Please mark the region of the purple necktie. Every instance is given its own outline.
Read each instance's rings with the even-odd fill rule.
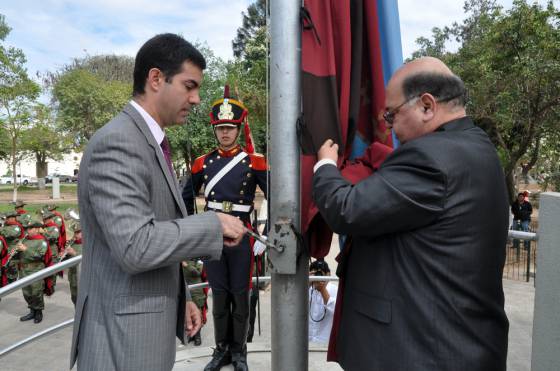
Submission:
[[[160,145],[162,149],[166,162],[171,173],[172,174],[174,174],[173,168],[171,160],[171,152],[169,142],[166,136],[164,136],[163,140]]]

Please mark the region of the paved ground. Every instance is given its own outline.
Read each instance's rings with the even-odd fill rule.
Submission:
[[[73,314],[73,308],[69,295],[68,283],[66,279],[58,279],[57,291],[53,297],[46,299],[45,320],[37,325],[29,322],[21,323],[17,318],[27,312],[25,303],[20,292],[13,293],[0,301],[0,348],[2,349],[38,331],[71,318]],[[508,371],[525,371],[530,369],[531,344],[534,291],[533,285],[523,282],[505,280],[504,285],[506,296],[506,309],[510,322],[510,328],[508,362]],[[0,369],[14,371],[28,371],[32,370],[57,371],[68,369],[71,328],[67,328],[49,337],[19,349],[0,360]],[[254,343],[249,345],[249,362],[253,370],[270,370],[270,287],[261,293],[261,319],[262,335],[255,335]],[[208,361],[213,343],[213,330],[211,320],[203,330],[203,343],[201,347],[195,347],[191,344],[184,347],[178,343],[177,354],[176,371],[201,370]],[[325,347],[311,345],[309,356],[309,371],[329,371],[340,370],[337,364],[325,362]],[[233,370],[227,367],[222,370]]]

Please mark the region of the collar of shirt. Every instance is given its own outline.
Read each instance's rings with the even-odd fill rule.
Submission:
[[[135,101],[131,99],[130,103],[140,114],[145,121],[149,128],[153,136],[156,141],[160,146],[160,150],[163,152],[161,148],[161,144],[165,136],[165,132],[147,111]]]

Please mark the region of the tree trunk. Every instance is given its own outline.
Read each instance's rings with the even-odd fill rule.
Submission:
[[[12,138],[12,147],[11,154],[12,166],[13,186],[13,202],[15,203],[17,199],[17,190],[18,186],[17,181],[17,171],[16,167],[17,163],[16,158],[16,137]]]
[[[45,183],[45,178],[48,173],[48,162],[45,161],[41,156],[37,155],[36,164],[36,176],[38,179],[38,185],[39,189],[43,190],[46,188]]]

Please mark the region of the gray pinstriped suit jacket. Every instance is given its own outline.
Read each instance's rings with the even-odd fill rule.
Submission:
[[[176,179],[170,173],[158,144],[140,115],[129,103],[120,114],[102,128],[91,138],[81,162],[78,190],[80,212],[85,244],[74,327],[71,355],[71,368],[78,358],[78,370],[112,370],[171,370],[175,359],[175,336],[184,337],[185,288],[179,261],[194,257],[207,257],[219,260],[223,246],[223,238],[219,221],[214,213],[210,212],[187,217]]]

